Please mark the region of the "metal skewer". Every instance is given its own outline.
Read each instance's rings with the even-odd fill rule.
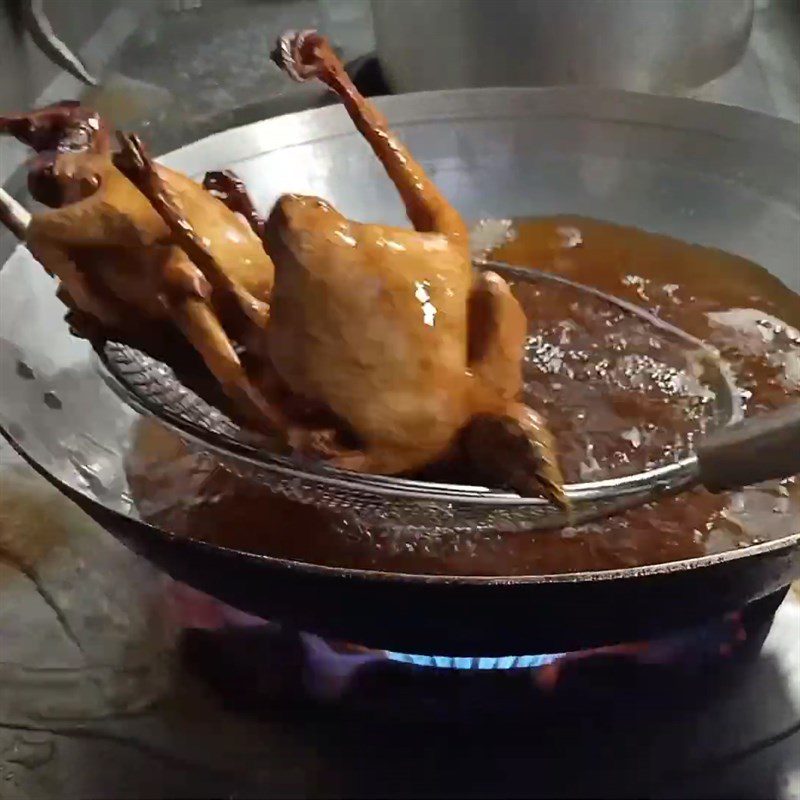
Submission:
[[[0,223],[6,227],[19,241],[24,241],[26,237],[26,232],[31,220],[31,214],[16,200],[6,191],[0,186]]]

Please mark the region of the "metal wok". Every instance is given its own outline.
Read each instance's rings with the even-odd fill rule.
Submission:
[[[703,558],[615,571],[505,577],[410,575],[334,567],[239,551],[174,535],[142,522],[132,499],[123,463],[139,417],[101,381],[87,344],[70,338],[50,280],[20,247],[0,271],[0,424],[3,434],[35,469],[123,542],[177,578],[245,610],[327,636],[405,652],[456,655],[502,655],[561,651],[664,634],[706,620],[783,588],[800,574],[800,529],[791,536]],[[399,96],[380,101],[383,112],[469,219],[574,212],[626,223],[740,254],[765,266],[794,290],[800,291],[796,233],[800,215],[800,189],[796,182],[800,142],[796,125],[743,110],[691,101],[585,89],[512,90],[498,89]],[[323,195],[351,217],[401,223],[404,211],[383,174],[339,108],[325,108],[268,120],[213,136],[171,153],[163,161],[193,174],[229,165],[238,171],[264,207],[286,190]]]

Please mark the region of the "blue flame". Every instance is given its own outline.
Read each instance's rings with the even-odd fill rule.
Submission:
[[[592,650],[569,653],[497,657],[454,657],[405,654],[391,651],[384,651],[385,657],[392,661],[424,667],[457,670],[493,670],[534,669],[557,662],[566,657],[581,657],[585,655],[601,654],[631,657],[640,663],[664,664],[679,662],[689,664],[717,658],[748,638],[739,611],[712,623],[683,631],[641,645],[641,650],[637,650],[637,645],[613,645]]]
[[[493,657],[459,657],[416,655],[385,651],[385,655],[389,660],[424,667],[434,667],[442,669],[469,670],[492,670],[533,669],[556,662],[563,657],[566,653],[517,656]]]

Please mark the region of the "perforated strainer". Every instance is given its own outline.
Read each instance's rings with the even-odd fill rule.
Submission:
[[[477,485],[362,474],[281,456],[253,446],[245,433],[224,413],[186,386],[168,365],[128,345],[110,341],[96,345],[101,375],[115,392],[138,410],[161,419],[200,449],[210,450],[222,466],[291,500],[335,511],[363,524],[425,531],[450,530],[527,530],[556,528],[605,516],[702,484],[712,492],[800,473],[800,403],[744,422],[740,397],[726,365],[715,348],[637,305],[555,274],[477,258],[476,268],[497,271],[520,291],[530,287],[566,289],[577,294],[575,311],[592,302],[638,322],[643,329],[634,345],[635,357],[621,370],[632,387],[639,372],[646,372],[657,362],[641,348],[662,349],[655,336],[679,345],[684,362],[683,369],[658,367],[656,380],[678,385],[681,371],[701,402],[692,412],[697,428],[680,435],[640,469],[610,469],[607,474],[588,481],[568,483],[564,492],[572,505],[569,514],[544,498],[528,497]],[[0,189],[0,221],[22,239],[30,215]],[[546,346],[529,348],[526,364],[540,370],[548,363]],[[583,372],[591,381],[608,374],[610,367],[606,360]],[[538,320],[530,320],[532,330],[537,331]],[[576,353],[586,362],[591,354]]]
[[[547,500],[476,485],[361,474],[277,455],[253,446],[230,418],[185,386],[169,366],[127,345],[109,341],[97,349],[103,375],[111,388],[140,411],[157,416],[200,449],[209,449],[224,467],[293,501],[333,510],[367,525],[424,530],[527,530],[559,527],[600,517],[702,484],[715,491],[800,472],[800,405],[743,423],[740,397],[724,363],[713,347],[636,305],[555,274],[479,259],[475,267],[498,272],[519,290],[530,285],[546,290],[567,290],[637,321],[649,331],[651,342],[655,337],[679,346],[686,360],[685,369],[705,398],[696,428],[701,437],[692,447],[692,434],[678,447],[669,447],[669,455],[650,460],[637,471],[612,470],[595,480],[568,483],[565,490],[572,506],[570,514]]]

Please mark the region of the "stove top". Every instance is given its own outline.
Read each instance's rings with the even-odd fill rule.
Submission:
[[[38,706],[27,714],[4,715],[0,730],[0,785],[15,798],[70,796],[158,797],[389,797],[428,796],[727,798],[744,797],[796,800],[800,792],[800,596],[791,591],[781,603],[761,650],[760,639],[766,632],[743,621],[749,637],[737,653],[722,655],[711,668],[673,670],[617,658],[595,660],[592,668],[566,666],[549,687],[536,683],[542,671],[525,667],[498,672],[411,665],[350,646],[331,645],[313,637],[241,623],[234,628],[186,631],[173,679],[159,702],[143,712],[121,714],[110,706],[105,717],[79,718],[76,697],[66,698],[66,685],[38,686]],[[367,666],[357,690],[346,670],[338,686],[329,661],[330,649]],[[322,658],[326,669],[314,671],[314,657]],[[312,685],[320,673],[327,676],[327,685]],[[443,704],[464,714],[441,714]],[[475,707],[478,696],[490,707]]]
[[[551,657],[537,669],[530,663],[500,671],[462,663],[411,664],[406,657],[321,640],[209,608],[188,620],[172,681],[154,705],[137,713],[115,711],[111,694],[106,714],[80,718],[79,699],[63,680],[48,686],[40,673],[36,707],[23,714],[3,714],[0,731],[0,797],[29,798],[65,796],[167,797],[543,797],[762,798],[796,800],[800,795],[800,595],[789,591],[772,619],[776,596],[704,630],[700,639],[679,637],[693,657],[664,660],[663,645],[620,649],[576,659]],[[545,679],[552,666],[561,668],[553,681]]]
[[[693,632],[646,644],[624,645],[588,652],[485,660],[413,656],[326,642],[322,639],[240,619],[239,626],[189,632],[184,641],[184,662],[232,713],[268,726],[279,726],[324,762],[324,790],[347,796],[734,797],[795,798],[800,790],[800,602],[796,594],[779,594]]]
[[[727,686],[736,673],[759,652],[785,590],[698,627],[648,641],[624,643],[564,653],[462,657],[403,653],[326,640],[316,635],[298,632],[238,612],[178,583],[170,595],[176,612],[187,628],[183,643],[187,666],[207,681],[230,705],[242,709],[281,707],[336,709],[337,713],[373,714],[393,719],[468,720],[485,715],[505,718],[548,715],[570,717],[586,703],[606,706],[605,715],[615,715],[634,699],[644,706],[660,706],[669,695],[703,697],[711,687]]]

